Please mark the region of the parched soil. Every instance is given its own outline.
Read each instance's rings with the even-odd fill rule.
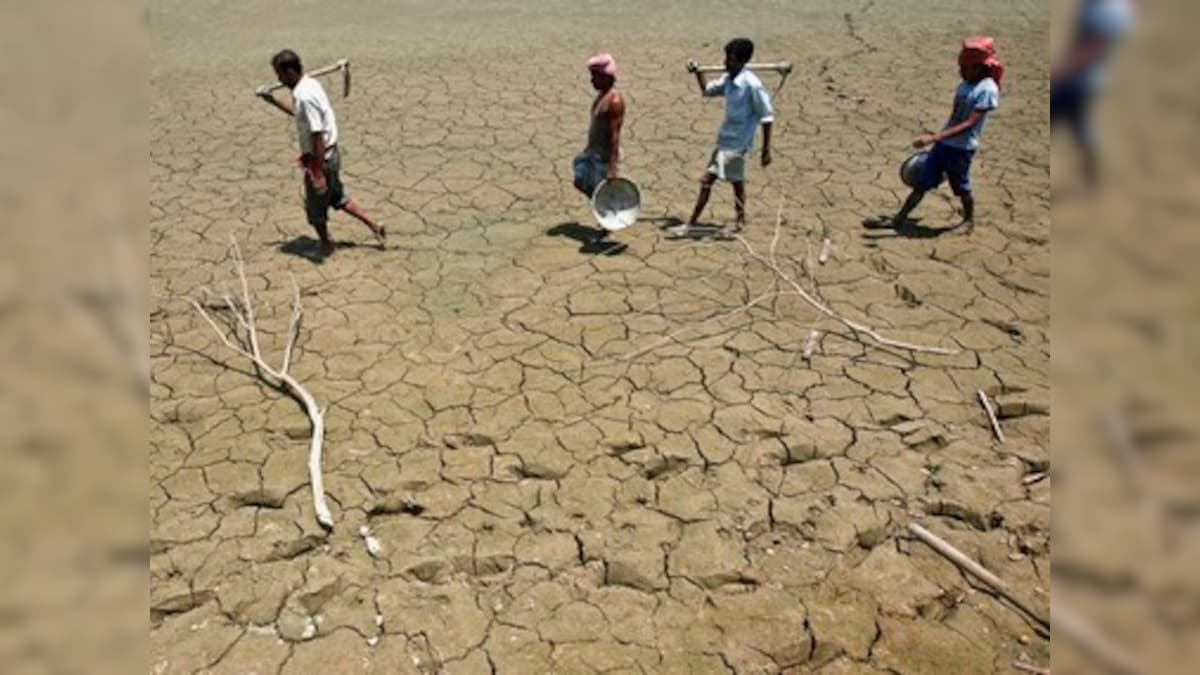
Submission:
[[[893,0],[886,2],[465,2],[267,3],[154,2],[151,242],[151,670],[156,673],[800,673],[1011,673],[1014,659],[1048,665],[1049,645],[1023,617],[904,531],[915,519],[980,561],[1041,612],[1048,612],[1050,492],[1049,470],[1049,204],[1046,102],[1049,11],[1039,1]],[[756,39],[759,59],[791,59],[797,69],[776,94],[775,164],[750,166],[748,246],[832,309],[891,338],[957,350],[946,356],[885,347],[820,314],[738,241],[667,241],[659,229],[687,216],[722,114],[720,102],[701,100],[683,65],[688,58],[719,63],[722,43],[736,33]],[[958,40],[982,31],[996,36],[1010,72],[974,169],[980,212],[973,236],[941,233],[957,221],[948,190],[929,195],[917,225],[898,231],[863,229],[861,219],[894,210],[906,192],[895,174],[913,136],[949,115]],[[340,213],[331,221],[339,252],[318,264],[300,203],[292,123],[251,96],[254,85],[271,81],[270,54],[289,45],[312,67],[350,57],[354,91],[342,99],[339,79],[326,80],[342,129],[343,177],[352,195],[389,227],[389,248],[376,251],[367,230]],[[266,353],[281,353],[295,277],[306,312],[292,370],[328,411],[324,474],[337,526],[327,533],[315,521],[306,465],[309,424],[298,403],[256,380],[248,362],[226,349],[185,302],[207,288],[237,290],[228,247],[231,234],[244,250]],[[582,148],[591,96],[583,61],[599,49],[615,53],[629,106],[623,169],[643,190],[643,221],[599,245],[586,242],[593,218],[570,184],[570,158]],[[997,443],[975,393],[982,388],[996,400],[1007,442]],[[707,220],[718,226],[732,221],[731,194],[718,185]],[[366,524],[384,550],[373,559],[358,531]],[[811,360],[801,353],[812,328],[821,332]],[[816,261],[823,237],[833,242],[828,262]]]

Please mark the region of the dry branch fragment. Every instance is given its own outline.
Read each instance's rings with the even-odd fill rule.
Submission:
[[[996,438],[999,442],[1004,443],[1005,439],[993,406],[990,400],[984,391],[981,389],[977,391],[978,397],[989,418],[991,426]]]
[[[822,242],[818,258],[818,262],[823,265],[827,262],[830,256],[832,245],[831,239],[829,237],[825,237]]]
[[[1125,650],[1059,600],[1051,603],[1051,619],[1056,631],[1085,650],[1097,661],[1105,666],[1109,671],[1123,675],[1132,675],[1146,671],[1134,663],[1133,659]]]
[[[238,326],[234,327],[232,340],[228,331],[218,325],[204,305],[194,299],[189,299],[190,304],[209,325],[226,347],[251,360],[258,369],[259,376],[271,386],[283,390],[300,402],[309,418],[312,426],[308,464],[315,511],[318,522],[325,528],[332,529],[333,519],[324,494],[321,467],[324,432],[323,412],[312,395],[289,372],[292,353],[299,334],[302,312],[299,289],[293,277],[292,282],[294,292],[293,309],[288,328],[288,338],[280,367],[276,369],[269,365],[261,353],[252,301],[245,272],[245,263],[236,240],[231,235],[231,249],[241,288],[241,297],[236,300],[224,295],[225,307],[235,318]]]
[[[920,345],[899,341],[884,337],[872,328],[842,316],[823,303],[807,291],[794,279],[785,272],[775,261],[758,253],[742,235],[736,235],[736,239],[743,245],[749,255],[772,271],[776,276],[794,289],[796,293],[821,314],[837,321],[856,333],[862,333],[879,344],[915,352],[943,354],[955,354],[957,350],[948,348]],[[782,220],[782,202],[776,220],[774,237],[778,238]]]
[[[910,533],[928,545],[936,552],[985,584],[1047,630],[1050,628],[1050,620],[1040,615],[1025,603],[1014,595],[1006,583],[974,560],[947,542],[915,522],[911,522],[907,527]]]
[[[806,361],[810,361],[818,345],[821,333],[817,330],[813,329],[809,333],[802,347],[802,356]]]
[[[1051,675],[1051,671],[1049,669],[1036,666],[1023,661],[1014,661],[1012,664],[1014,668],[1021,671],[1035,674],[1036,675]]]

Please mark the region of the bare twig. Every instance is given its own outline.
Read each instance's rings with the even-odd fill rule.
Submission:
[[[1023,661],[1013,661],[1012,666],[1018,670],[1019,670],[1037,675],[1051,675],[1051,671],[1049,669],[1036,666]]]
[[[1123,675],[1133,675],[1145,671],[1134,663],[1131,656],[1122,648],[1088,622],[1060,600],[1055,600],[1051,605],[1051,617],[1055,630],[1085,650],[1095,659],[1106,667],[1109,671]]]
[[[1014,595],[1006,583],[974,560],[947,542],[915,522],[910,522],[907,529],[910,533],[928,545],[935,551],[982,582],[1048,631],[1050,627],[1050,620],[1042,616]]]
[[[276,369],[269,365],[261,353],[249,287],[245,272],[245,264],[236,240],[231,236],[231,248],[243,295],[237,302],[225,294],[226,307],[235,317],[245,336],[249,349],[243,346],[235,328],[234,339],[214,321],[206,307],[194,299],[189,299],[190,304],[207,323],[225,346],[248,359],[259,369],[260,375],[271,384],[286,391],[301,403],[312,424],[308,465],[315,512],[321,526],[332,529],[333,519],[325,498],[321,468],[324,432],[324,414],[311,394],[289,372],[292,354],[299,334],[302,312],[299,289],[293,278],[294,299],[292,316],[289,321],[288,336],[281,367]]]
[[[1027,486],[1035,484],[1043,480],[1048,476],[1047,472],[1041,471],[1043,472],[1036,472],[1025,476],[1022,480],[1023,485]]]
[[[832,244],[831,240],[828,236],[823,239],[818,258],[818,262],[823,266],[828,260],[831,252]]]
[[[1001,443],[1005,443],[1005,438],[1000,426],[994,409],[986,393],[981,388],[977,392],[978,398],[986,412],[990,421],[992,429],[997,440]]]
[[[776,291],[763,294],[751,300],[745,304],[732,310],[726,311],[711,317],[698,324],[687,325],[657,340],[651,344],[622,356],[621,359],[626,361],[634,359],[661,346],[673,341],[680,335],[686,332],[733,315],[747,311],[767,300],[783,294]]]
[[[825,316],[835,320],[857,333],[863,333],[880,344],[915,352],[945,354],[955,354],[957,350],[942,347],[918,345],[884,337],[872,328],[842,316],[816,298],[785,272],[773,261],[757,252],[741,234],[735,237],[743,245],[750,256],[770,269],[783,281],[789,285],[811,306]],[[778,215],[775,226],[777,233],[780,228],[782,217]]]
[[[1139,460],[1139,454],[1133,433],[1125,418],[1121,413],[1114,409],[1105,413],[1102,418],[1104,429],[1110,440],[1114,451],[1123,466],[1130,481],[1140,489],[1141,464]]]
[[[784,203],[782,199],[778,208],[776,220],[777,226],[775,227],[768,254],[769,259],[774,263],[777,264],[775,251],[781,234],[781,227],[779,226],[782,222],[782,211]]]

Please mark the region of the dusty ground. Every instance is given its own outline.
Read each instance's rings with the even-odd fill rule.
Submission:
[[[1048,11],[1037,1],[762,2],[739,10],[719,3],[680,2],[650,11],[638,3],[472,3],[441,0],[390,8],[377,1],[341,14],[324,4],[154,2],[151,207],[153,400],[151,406],[151,669],[157,673],[393,672],[1008,673],[1017,657],[1046,665],[1050,646],[1017,614],[903,531],[916,518],[995,570],[1044,613],[1049,605],[1049,480],[1023,485],[1023,477],[1048,468],[1049,170],[1046,121]],[[798,69],[777,97],[776,165],[752,168],[749,245],[766,252],[781,199],[786,220],[775,252],[788,271],[842,312],[897,338],[959,349],[949,357],[865,345],[791,295],[775,295],[744,312],[747,301],[786,289],[737,242],[666,242],[657,227],[687,214],[720,117],[720,104],[700,100],[682,66],[688,57],[714,61],[733,32],[753,36],[762,58],[790,58]],[[862,230],[861,218],[894,208],[903,195],[895,170],[914,132],[945,119],[955,83],[956,41],[979,31],[997,35],[1011,72],[976,166],[981,225],[971,238],[936,235],[955,221],[947,193],[930,198],[909,237]],[[389,251],[371,249],[365,229],[335,216],[334,235],[355,244],[314,265],[298,196],[291,124],[249,95],[271,75],[265,60],[281,46],[296,47],[312,67],[345,55],[354,61],[355,89],[349,100],[336,95],[348,187],[393,233]],[[326,535],[314,521],[305,463],[308,423],[296,403],[258,384],[190,311],[184,298],[233,280],[226,246],[232,233],[244,248],[263,327],[277,337],[287,323],[290,273],[304,291],[305,327],[294,370],[329,411],[325,474],[338,526]],[[625,171],[643,187],[647,220],[617,238],[628,248],[602,251],[574,239],[591,218],[569,183],[570,157],[582,147],[589,93],[581,62],[600,47],[616,53],[629,103]],[[999,396],[1008,442],[996,444],[974,395],[979,387]],[[826,332],[810,364],[797,354],[812,325]],[[356,531],[368,523],[387,553],[372,560]],[[733,217],[727,191],[714,194],[712,222]],[[823,232],[835,245],[827,266],[812,262]]]

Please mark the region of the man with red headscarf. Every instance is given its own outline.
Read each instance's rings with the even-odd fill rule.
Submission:
[[[870,223],[875,226],[888,227],[903,225],[909,215],[920,203],[926,192],[938,186],[944,177],[949,179],[951,189],[961,200],[964,218],[954,231],[968,234],[974,227],[974,200],[970,178],[970,168],[989,114],[999,106],[999,91],[1004,69],[996,53],[993,39],[989,37],[973,37],[964,40],[958,59],[962,81],[956,90],[952,114],[941,131],[922,133],[914,143],[916,149],[932,146],[925,159],[913,190],[897,214],[892,218]]]
[[[599,184],[605,180],[617,177],[620,148],[620,135],[625,113],[625,103],[621,94],[615,87],[617,67],[615,60],[610,54],[599,54],[590,58],[586,64],[589,71],[592,85],[598,96],[592,101],[587,144],[585,150],[573,159],[574,186],[590,199]]]

